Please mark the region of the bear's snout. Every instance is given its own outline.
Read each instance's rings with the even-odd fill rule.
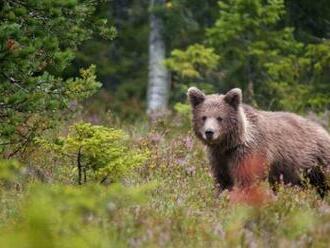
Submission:
[[[205,136],[207,140],[212,140],[213,139],[214,131],[211,129],[207,129],[205,132]]]

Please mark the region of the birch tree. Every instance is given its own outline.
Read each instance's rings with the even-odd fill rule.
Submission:
[[[150,22],[149,45],[149,70],[148,81],[147,104],[147,112],[150,116],[156,112],[161,114],[165,112],[167,108],[169,95],[169,79],[168,72],[164,64],[165,55],[166,53],[165,42],[163,36],[163,22],[157,10],[161,8],[165,4],[165,0],[150,0]]]

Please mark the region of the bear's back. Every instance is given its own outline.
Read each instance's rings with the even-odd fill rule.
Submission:
[[[257,130],[256,132],[261,132],[265,140],[262,142],[261,147],[265,147],[268,157],[272,160],[282,160],[289,161],[294,166],[300,165],[302,167],[311,163],[315,164],[320,160],[329,160],[330,156],[330,136],[327,131],[318,124],[312,121],[293,113],[283,112],[275,112],[254,110],[257,118],[254,118],[253,125]],[[248,106],[245,111],[251,112]],[[249,114],[247,114],[248,119]]]

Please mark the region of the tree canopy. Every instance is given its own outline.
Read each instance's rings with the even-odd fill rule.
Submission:
[[[17,146],[11,153],[15,153],[33,140],[40,131],[48,129],[58,117],[58,110],[67,109],[73,101],[83,99],[92,95],[102,85],[96,80],[95,67],[91,66],[87,69],[81,70],[80,77],[64,78],[64,72],[72,61],[79,46],[82,42],[91,38],[94,33],[105,38],[113,38],[115,34],[115,29],[107,23],[107,19],[93,16],[98,4],[94,1],[62,1],[48,0],[40,1],[31,0],[27,1],[2,1],[0,12],[1,23],[0,28],[0,65],[1,69],[0,78],[1,83],[0,110],[1,121],[0,126],[0,144]]]

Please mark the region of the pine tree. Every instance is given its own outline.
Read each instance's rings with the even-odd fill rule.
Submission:
[[[0,3],[0,66],[1,70],[0,77],[0,145],[2,152],[7,148],[7,155],[12,156],[24,148],[39,134],[50,127],[59,117],[59,111],[67,108],[71,102],[86,98],[92,94],[100,87],[100,83],[96,81],[94,67],[81,71],[81,78],[63,78],[62,75],[72,60],[79,45],[96,33],[105,38],[112,38],[115,32],[113,28],[107,24],[107,19],[95,18],[93,14],[97,5],[96,1],[56,0],[31,0],[25,1],[13,0]]]
[[[328,56],[320,57],[322,50],[324,55],[330,52],[328,40],[324,39],[315,44],[303,43],[296,38],[294,28],[285,25],[286,15],[286,7],[283,0],[272,0],[268,1],[256,0],[227,0],[219,2],[219,15],[213,27],[208,29],[204,41],[205,47],[201,50],[196,45],[192,45],[182,53],[175,51],[169,63],[172,70],[176,71],[182,77],[184,71],[179,68],[191,68],[198,69],[198,77],[190,78],[190,83],[195,79],[213,84],[214,80],[209,75],[218,75],[218,81],[214,84],[217,90],[223,91],[233,87],[239,87],[244,89],[245,102],[267,109],[283,109],[300,112],[308,110],[323,111],[329,104],[329,85],[325,79],[328,74]],[[212,53],[219,56],[217,67],[214,63],[215,57]],[[214,73],[204,73],[210,69]],[[196,54],[203,54],[203,56],[196,56]]]

